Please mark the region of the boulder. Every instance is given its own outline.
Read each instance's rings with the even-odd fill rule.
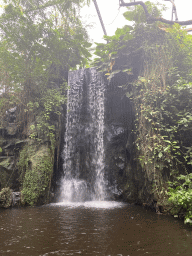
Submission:
[[[21,201],[21,193],[19,192],[12,192],[12,205],[13,207],[18,206],[20,205]]]

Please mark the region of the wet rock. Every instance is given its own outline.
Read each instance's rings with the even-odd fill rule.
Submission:
[[[124,169],[125,165],[125,163],[116,163],[116,164],[122,171]]]
[[[10,169],[11,171],[14,165],[14,162],[12,158],[10,157],[6,157],[1,160],[4,160],[0,162],[0,167],[4,168],[5,169],[10,171]]]
[[[21,201],[21,193],[19,192],[12,192],[12,205],[13,207],[18,206],[20,205]]]
[[[50,193],[50,201],[52,202],[55,198],[55,193],[51,192]]]
[[[17,124],[13,123],[10,123],[6,129],[7,135],[9,135],[13,136],[17,134],[17,130],[18,130]]]
[[[15,107],[8,110],[7,112],[11,114],[15,113],[17,109],[16,105]]]
[[[156,200],[152,200],[150,203],[150,201],[146,203],[142,203],[142,206],[147,209],[157,213],[162,213],[164,210],[163,206],[158,205],[158,202]]]
[[[15,206],[19,206],[21,202],[21,193],[19,192],[11,192],[13,191],[9,188],[3,188],[0,192],[0,208],[8,208],[12,206],[15,207]]]
[[[115,200],[122,200],[123,198],[123,190],[119,189],[116,185],[115,187],[111,188],[111,192],[112,196],[114,199]]]
[[[15,108],[12,108],[6,111],[6,117],[4,121],[5,122],[4,124],[4,128],[6,136],[14,136],[16,135],[18,131],[18,127],[16,122],[17,114],[17,107],[13,107]]]

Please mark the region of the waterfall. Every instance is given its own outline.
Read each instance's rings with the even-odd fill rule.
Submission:
[[[105,200],[107,196],[105,179],[104,174],[104,145],[103,141],[104,127],[104,102],[105,98],[104,94],[105,90],[105,85],[101,74],[97,72],[95,68],[88,69],[84,69],[69,72],[68,86],[69,86],[68,92],[67,115],[66,120],[65,143],[63,153],[63,158],[64,162],[63,166],[64,176],[62,183],[61,194],[60,200],[65,201],[85,201],[96,200],[101,201]]]

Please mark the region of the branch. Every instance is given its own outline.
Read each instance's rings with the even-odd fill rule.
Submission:
[[[190,32],[192,32],[192,28],[189,28],[185,29],[185,31]]]
[[[26,13],[32,12],[34,11],[43,9],[54,6],[58,4],[61,4],[65,1],[61,0],[51,0],[47,2],[44,4],[31,7],[33,8],[27,9],[23,12]]]
[[[192,25],[192,20],[184,21],[172,21],[164,19],[161,17],[157,17],[157,18],[150,15],[147,9],[147,7],[143,1],[132,2],[130,3],[126,3],[122,0],[120,0],[120,6],[125,6],[129,7],[127,6],[141,5],[143,8],[144,9],[147,20],[148,21],[153,21],[151,22],[160,21],[164,23],[172,25],[176,23],[183,26],[188,25]]]

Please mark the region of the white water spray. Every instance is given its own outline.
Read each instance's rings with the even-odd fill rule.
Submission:
[[[104,90],[105,92],[104,83],[102,77],[94,68],[87,69],[69,72],[69,86],[68,93],[67,116],[66,121],[65,144],[63,153],[64,165],[63,163],[64,174],[64,178],[62,182],[61,201],[76,202],[94,200],[103,201],[107,197],[105,180],[104,175],[104,145],[103,141],[104,125]],[[83,177],[87,175],[86,179]]]

